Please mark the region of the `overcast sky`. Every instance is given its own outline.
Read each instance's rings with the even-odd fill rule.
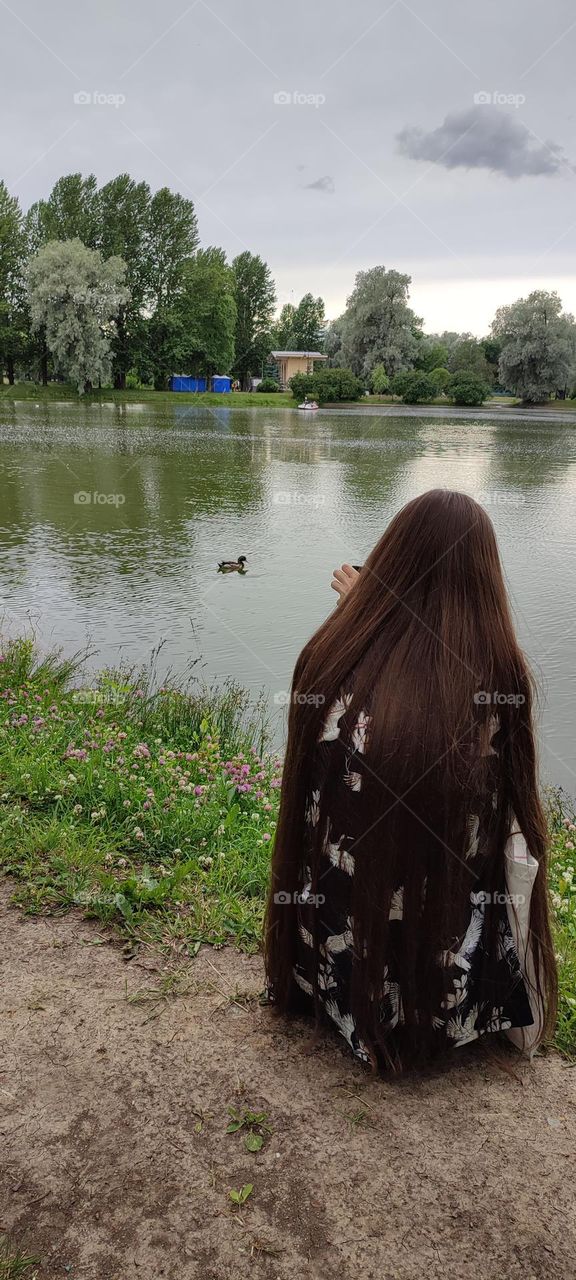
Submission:
[[[2,36],[3,177],[24,206],[47,194],[57,177],[72,171],[94,172],[101,184],[123,170],[155,187],[167,185],[195,199],[202,244],[221,244],[231,257],[247,248],[264,256],[275,275],[280,302],[296,300],[307,290],[324,295],[330,319],[341,313],[358,271],[380,263],[412,275],[411,301],[429,331],[447,328],[486,333],[497,306],[537,288],[557,288],[567,309],[576,312],[576,168],[575,123],[576,11],[571,0],[485,0],[478,6],[456,0],[239,0],[95,0],[0,0]]]

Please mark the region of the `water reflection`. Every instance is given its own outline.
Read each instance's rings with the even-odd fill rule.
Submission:
[[[161,639],[165,641],[159,668],[183,670],[191,658],[201,656],[207,676],[234,676],[255,690],[265,686],[275,716],[299,648],[335,602],[329,587],[331,569],[343,559],[361,562],[393,514],[408,498],[436,484],[460,488],[484,500],[497,528],[522,643],[540,671],[547,705],[543,720],[544,772],[576,792],[576,759],[572,729],[576,707],[572,657],[576,627],[574,604],[576,581],[576,431],[565,423],[380,416],[368,413],[320,413],[313,421],[289,410],[234,411],[175,404],[159,411],[150,405],[80,405],[2,405],[0,567],[5,625],[16,631],[32,618],[43,641],[62,643],[68,652],[91,642],[100,662],[145,661]],[[217,561],[244,554],[249,558],[246,578],[216,576]]]

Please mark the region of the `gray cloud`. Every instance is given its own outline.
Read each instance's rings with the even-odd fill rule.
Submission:
[[[325,175],[310,183],[306,184],[306,189],[316,190],[330,194],[332,194],[336,191],[334,180],[331,175]]]
[[[400,153],[413,159],[430,161],[449,169],[460,167],[486,169],[504,174],[511,178],[533,175],[554,175],[569,166],[562,148],[552,142],[540,143],[520,120],[491,104],[475,106],[463,111],[449,113],[440,126],[428,132],[418,128],[406,128],[396,135]]]
[[[247,248],[262,255],[273,271],[282,301],[322,293],[331,317],[342,311],[356,272],[383,261],[414,277],[413,306],[430,327],[487,330],[496,305],[540,287],[558,288],[568,309],[576,312],[576,245],[571,185],[555,178],[563,153],[555,148],[530,165],[530,200],[524,182],[493,180],[494,144],[483,169],[467,152],[463,168],[446,169],[440,157],[453,136],[435,154],[436,163],[412,165],[418,182],[407,179],[407,154],[400,154],[395,137],[408,124],[421,124],[425,135],[458,104],[473,107],[473,94],[486,85],[493,103],[480,108],[480,130],[495,122],[494,90],[523,90],[527,103],[510,114],[516,134],[524,121],[542,139],[553,138],[571,154],[574,125],[574,0],[484,0],[480,6],[446,4],[446,0],[408,0],[408,4],[366,0],[355,6],[344,0],[291,0],[290,6],[258,0],[212,0],[190,5],[190,0],[127,0],[75,6],[72,0],[25,0],[19,19],[14,0],[0,5],[0,41],[11,50],[0,75],[0,112],[11,125],[3,131],[0,175],[25,208],[48,192],[61,174],[93,171],[100,184],[125,171],[157,188],[165,184],[195,200],[202,244],[220,244],[231,258]],[[300,101],[279,108],[273,96],[284,88],[326,98],[320,110]],[[529,129],[513,153],[534,150]],[[85,90],[92,102],[77,105],[73,95]],[[123,95],[117,110],[100,96]],[[306,29],[305,41],[294,39],[296,29]]]

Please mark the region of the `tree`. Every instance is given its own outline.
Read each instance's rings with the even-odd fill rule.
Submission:
[[[28,262],[27,279],[33,330],[44,329],[47,344],[59,372],[67,379],[76,383],[80,394],[95,383],[106,382],[110,374],[110,340],[113,329],[113,321],[120,307],[128,301],[129,294],[124,282],[126,271],[125,263],[116,256],[104,261],[98,251],[89,249],[76,239],[68,241],[50,241]]]
[[[576,364],[576,330],[573,316],[562,312],[562,304],[557,292],[535,291],[526,298],[498,309],[491,331],[503,343],[499,363],[500,383],[528,403],[540,403],[548,399],[553,392],[567,387],[573,378]]]
[[[483,351],[485,360],[490,373],[490,379],[493,385],[499,382],[499,361],[502,349],[502,342],[498,339],[489,337],[481,340],[480,345]]]
[[[481,405],[490,393],[490,387],[474,372],[465,370],[455,373],[452,377],[448,391],[449,396],[453,403],[460,405]]]
[[[411,384],[411,378],[414,370],[405,370],[398,373],[391,379],[390,386],[391,394],[396,397],[403,398],[405,393]]]
[[[285,303],[282,309],[279,317],[273,326],[271,334],[271,345],[273,349],[284,350],[291,350],[295,349],[295,345],[294,318],[296,313],[296,309],[292,303]]]
[[[340,367],[342,364],[342,345],[344,325],[344,316],[336,319],[329,324],[325,334],[324,343],[324,352],[328,358],[327,362],[329,367]]]
[[[474,374],[489,385],[492,380],[492,370],[487,361],[482,343],[471,335],[461,335],[452,346],[449,352],[447,366],[451,373],[464,372]]]
[[[163,187],[151,199],[148,210],[145,243],[145,251],[147,259],[147,304],[152,311],[161,310],[167,305],[171,306],[183,287],[183,270],[194,254],[199,242],[196,213],[192,201]]]
[[[121,174],[102,187],[97,196],[98,220],[97,247],[105,258],[120,257],[125,261],[127,269],[126,283],[130,292],[130,302],[120,307],[112,341],[114,387],[122,389],[126,386],[126,375],[138,358],[138,344],[142,334],[141,314],[151,288],[149,259],[147,252],[147,231],[151,197],[148,183],[137,183],[127,174]]]
[[[238,373],[245,389],[249,387],[250,377],[261,371],[262,364],[270,352],[272,319],[276,300],[275,285],[269,268],[259,256],[246,251],[236,258],[232,264],[235,280],[235,291],[237,308],[235,369]]]
[[[414,362],[414,367],[419,370],[428,373],[437,368],[446,366],[449,352],[448,346],[442,342],[434,335],[422,335],[418,349],[418,353]]]
[[[181,369],[184,361],[185,339],[181,311],[166,306],[143,321],[140,339],[138,344],[137,371],[140,379],[144,384],[152,383],[156,391],[167,390],[170,375]]]
[[[34,252],[50,240],[61,240],[79,239],[88,247],[96,247],[98,224],[97,181],[93,173],[85,178],[79,172],[61,177],[55,184],[47,200],[40,201],[29,210],[28,219],[29,228],[34,237],[35,242],[31,247]]]
[[[412,278],[395,271],[378,266],[356,275],[354,291],[348,300],[344,319],[342,339],[342,359],[359,376],[367,379],[376,365],[382,363],[390,376],[412,364],[418,353],[421,322],[408,305],[408,290]]]
[[[325,328],[325,311],[324,302],[321,297],[314,298],[311,293],[307,293],[303,297],[297,307],[293,318],[294,349],[302,351],[322,351]]]
[[[23,216],[17,198],[10,195],[4,182],[0,180],[0,379],[5,371],[11,385],[15,379],[15,362],[24,350],[28,325],[25,288],[23,275],[26,247],[26,241]]]
[[[385,394],[389,389],[390,385],[390,381],[383,364],[378,364],[372,371],[370,382],[370,387],[373,394],[380,395]]]
[[[222,249],[210,247],[199,251],[184,269],[184,290],[179,309],[183,332],[182,364],[190,373],[211,375],[217,372],[228,373],[234,361],[234,344],[237,312],[236,308],[234,276]]]

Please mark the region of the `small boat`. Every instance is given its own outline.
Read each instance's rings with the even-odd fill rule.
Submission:
[[[312,401],[304,400],[306,401],[298,405],[298,410],[306,410],[311,411],[318,410],[319,406],[316,401]]]

